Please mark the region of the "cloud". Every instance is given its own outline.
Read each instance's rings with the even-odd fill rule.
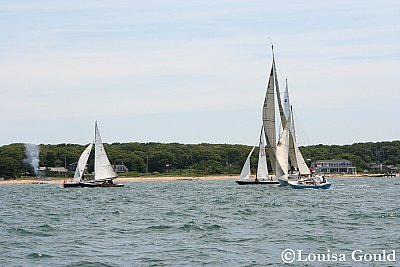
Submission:
[[[399,55],[398,48],[400,33],[396,2],[390,1],[377,2],[353,1],[342,4],[313,1],[294,3],[290,0],[267,5],[264,1],[211,1],[119,1],[15,2],[1,2],[0,7],[5,12],[0,21],[9,25],[0,32],[3,41],[0,47],[0,90],[3,100],[0,112],[6,114],[13,109],[13,118],[2,118],[1,122],[13,126],[12,122],[24,123],[28,120],[37,120],[45,124],[59,120],[127,117],[148,116],[159,119],[186,114],[195,114],[197,120],[210,120],[210,113],[231,114],[244,121],[238,114],[254,114],[247,125],[258,131],[267,78],[272,59],[269,36],[274,44],[280,83],[288,76],[296,120],[303,123],[306,130],[312,132],[311,143],[317,142],[328,143],[371,138],[368,118],[372,116],[381,123],[389,123],[397,112]],[[248,137],[236,135],[239,131],[231,130],[226,141],[244,139],[244,143],[252,143],[251,130],[247,129]],[[344,136],[343,122],[359,127],[362,134]],[[322,129],[331,128],[331,136],[314,131],[317,123]],[[220,128],[211,123],[208,131],[228,129],[227,124]],[[376,136],[384,138],[384,134],[375,132]],[[201,140],[190,132],[192,139]]]

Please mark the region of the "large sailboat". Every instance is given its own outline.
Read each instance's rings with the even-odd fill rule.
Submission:
[[[279,85],[277,75],[274,54],[263,108],[263,124],[265,132],[267,149],[272,168],[272,172],[276,177],[280,185],[295,185],[302,181],[306,181],[314,179],[298,147],[295,132],[294,121],[292,108],[290,104],[288,87],[286,79],[286,85],[283,104],[280,95]],[[288,172],[295,168],[295,174]],[[277,133],[278,124],[280,131]],[[323,188],[329,187],[327,184]],[[327,183],[325,179],[324,183]]]
[[[266,156],[263,127],[261,127],[261,131],[260,135],[259,146],[257,169],[255,176],[251,176],[251,168],[250,159],[256,146],[254,146],[248,155],[241,172],[240,178],[241,179],[234,181],[240,185],[258,184],[262,184],[266,185],[271,184],[278,184],[278,181],[269,176],[268,171]]]
[[[276,70],[274,54],[273,55],[273,59],[263,107],[262,119],[266,138],[266,145],[270,162],[272,167],[272,172],[280,184],[286,184],[288,179],[289,153],[289,140],[290,133],[289,124],[287,124],[288,119],[285,115],[280,95],[279,85]],[[281,131],[277,134],[277,127],[279,124]]]
[[[71,181],[64,181],[62,185],[63,188],[72,187],[118,187],[125,186],[122,184],[117,184],[113,183],[113,179],[117,177],[117,175],[114,170],[109,160],[103,145],[98,127],[96,120],[95,127],[95,135],[94,148],[95,152],[94,165],[94,175],[93,179],[89,180],[83,179],[86,166],[93,147],[93,142],[83,151],[78,161],[73,180]]]

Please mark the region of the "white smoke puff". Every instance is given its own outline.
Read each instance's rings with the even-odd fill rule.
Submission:
[[[39,167],[39,150],[40,152],[39,146],[32,144],[24,144],[25,146],[25,152],[26,158],[24,159],[24,163],[25,163],[32,167],[34,172],[35,176],[38,177],[40,176]]]

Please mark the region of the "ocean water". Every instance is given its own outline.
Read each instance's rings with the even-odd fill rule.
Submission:
[[[332,188],[327,190],[295,190],[287,187],[269,186],[238,186],[232,181],[189,181],[126,183],[124,188],[75,188],[61,189],[59,185],[42,184],[32,185],[0,185],[0,266],[283,266],[282,254],[287,248],[302,254],[290,265],[297,266],[400,266],[400,200],[400,178],[366,178],[362,179],[331,179]],[[352,260],[351,255],[356,250],[362,250],[362,255],[396,251],[396,262],[375,262],[363,257],[361,262]],[[316,254],[330,254],[331,262],[315,261]],[[332,262],[333,253],[345,254],[345,261]]]

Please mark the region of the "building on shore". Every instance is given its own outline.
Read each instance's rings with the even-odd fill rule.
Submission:
[[[68,171],[69,170],[64,167],[39,167],[38,169],[40,174],[43,175],[60,175],[64,176],[67,175]]]
[[[314,162],[312,162],[311,167],[313,167],[318,173],[327,174],[356,174],[356,167],[354,167],[351,161],[347,160],[318,160]]]
[[[375,171],[384,171],[386,173],[398,173],[400,169],[397,167],[393,165],[375,164],[369,164],[369,169]]]
[[[123,164],[119,164],[115,165],[112,165],[113,168],[116,173],[122,173],[127,172],[130,170]]]

